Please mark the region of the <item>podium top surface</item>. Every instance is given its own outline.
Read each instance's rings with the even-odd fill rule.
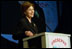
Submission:
[[[60,33],[48,32],[42,32],[44,33],[37,34],[31,37],[27,37],[22,40],[25,41],[31,39],[44,35],[48,35],[59,36],[69,36],[70,37],[72,35],[68,34]]]
[[[64,36],[72,36],[69,34],[59,33],[49,32],[45,32],[45,34],[51,35],[55,35]]]

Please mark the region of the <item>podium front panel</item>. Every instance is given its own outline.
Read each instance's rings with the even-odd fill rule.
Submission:
[[[48,35],[47,33],[46,38],[46,48],[70,48],[71,47],[70,44],[70,37],[66,36],[54,35]]]

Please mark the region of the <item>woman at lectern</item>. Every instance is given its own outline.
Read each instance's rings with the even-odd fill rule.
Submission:
[[[34,8],[34,4],[31,3],[27,1],[25,2],[21,5],[22,11],[22,15],[23,17],[19,22],[17,26],[17,31],[16,29],[17,32],[13,34],[13,38],[19,40],[20,43],[19,44],[20,47],[24,46],[22,44],[22,39],[26,37],[30,37],[36,35],[34,34],[38,33],[38,30],[36,25],[32,20],[32,19],[34,16],[34,11],[35,13]]]

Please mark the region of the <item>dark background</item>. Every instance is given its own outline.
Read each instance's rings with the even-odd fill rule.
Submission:
[[[3,11],[7,11],[7,13],[5,12],[5,14],[3,14],[3,12],[1,11],[1,32],[5,34],[6,33],[6,34],[12,34],[12,32],[11,31],[13,31],[13,29],[16,25],[13,24],[16,24],[17,21],[19,20],[20,17],[19,16],[20,16],[21,11],[18,10],[20,9],[19,5],[17,1],[12,2],[12,1],[7,2],[6,5],[4,1],[1,2],[1,10],[3,10]],[[59,1],[57,1],[57,10],[58,10],[58,23],[59,23],[58,27],[56,29],[54,32],[63,32],[63,33],[71,34],[72,31],[71,31],[71,14],[72,14],[71,9],[72,9],[72,5],[70,1],[62,1],[62,15],[60,15],[60,10],[59,9],[60,7],[59,7]],[[0,46],[1,48],[15,48],[19,46],[16,43],[13,43],[1,37],[1,40],[0,41],[1,43],[0,43]],[[10,6],[10,8],[4,8],[5,5],[7,7],[7,6]],[[14,7],[11,7],[14,4],[15,6]],[[18,16],[17,18],[15,16]],[[16,6],[18,6],[17,8]],[[10,13],[9,15],[8,13]],[[15,19],[16,21],[14,21]],[[12,11],[10,12],[10,11]],[[13,13],[13,12],[15,12]],[[9,21],[9,20],[11,20]],[[9,28],[7,29],[7,28]],[[4,4],[3,3],[4,3]],[[14,11],[15,10],[15,11]],[[11,25],[12,24],[12,25]],[[9,32],[9,33],[8,32]],[[11,32],[11,33],[10,33]]]
[[[60,15],[60,11],[59,8],[61,7],[58,6],[59,4],[59,0],[57,3],[58,10],[58,22],[59,24],[56,30],[54,31],[59,32],[70,34],[71,34],[72,30],[71,29],[71,13],[72,5],[70,1],[62,1],[62,15]]]
[[[12,34],[13,31],[14,33],[15,26],[16,26],[19,19],[20,19],[21,14],[20,7],[20,3],[19,5],[18,1],[2,1],[1,4],[1,11],[2,9],[1,14],[1,32],[7,34]]]

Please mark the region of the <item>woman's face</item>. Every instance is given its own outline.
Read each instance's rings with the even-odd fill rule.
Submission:
[[[35,7],[31,6],[25,11],[27,12],[24,12],[26,16],[30,18],[34,17],[34,8]]]

